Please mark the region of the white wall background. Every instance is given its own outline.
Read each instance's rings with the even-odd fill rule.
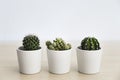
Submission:
[[[43,40],[49,39],[53,39],[56,37],[61,37],[65,39],[72,40],[81,40],[83,37],[88,36],[94,36],[102,40],[120,40],[120,0],[0,0],[0,41],[9,41],[22,40],[22,38],[26,35],[30,33],[34,33],[39,36],[40,39]]]

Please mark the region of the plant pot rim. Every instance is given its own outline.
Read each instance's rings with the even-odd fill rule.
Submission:
[[[32,52],[39,51],[43,48],[40,47],[40,49],[34,50],[24,50],[19,48],[22,48],[24,46],[19,46],[21,47],[18,47],[17,51],[28,52]]]
[[[89,52],[101,51],[102,49],[101,48],[98,50],[84,50],[78,47],[76,48],[79,50]]]
[[[62,52],[71,51],[72,49],[73,48],[66,50],[58,50],[60,51],[55,50],[51,50],[47,48],[47,50],[54,52]]]

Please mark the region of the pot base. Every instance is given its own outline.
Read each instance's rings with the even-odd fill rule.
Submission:
[[[91,73],[87,73],[78,71],[78,72],[83,74],[90,75],[99,74],[100,72]]]
[[[22,74],[26,75],[30,75],[37,74],[41,71],[30,73],[26,73],[18,71]]]
[[[58,75],[63,75],[69,73],[69,71],[67,72],[61,73],[57,73],[49,71],[50,73]]]

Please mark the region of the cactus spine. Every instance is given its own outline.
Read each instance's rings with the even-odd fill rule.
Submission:
[[[23,42],[23,49],[26,50],[35,50],[40,49],[40,48],[39,44],[40,46],[39,38],[37,36],[33,35],[28,35],[24,37]]]
[[[87,37],[83,39],[81,43],[81,47],[80,48],[84,50],[99,50],[100,49],[100,45],[98,40],[96,38],[92,37]]]
[[[67,50],[71,49],[71,44],[68,43],[64,43],[66,42],[61,38],[55,38],[57,39],[52,41],[54,42],[46,41],[46,45],[48,49],[52,50],[56,50],[60,51],[61,50]]]

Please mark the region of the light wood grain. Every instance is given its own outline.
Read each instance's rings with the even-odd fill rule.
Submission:
[[[26,75],[19,73],[19,71],[17,59],[16,50],[20,45],[21,44],[15,43],[0,43],[0,80],[120,80],[120,42],[118,41],[110,41],[102,42],[103,54],[102,62],[101,67],[100,73],[92,75],[88,75],[80,73],[77,70],[77,66],[76,51],[75,51],[77,46],[81,43],[73,41],[72,42],[71,42],[73,46],[72,56],[73,54],[72,58],[71,71],[68,73],[61,75],[52,74],[48,72],[48,67],[46,51],[44,43],[41,45],[43,49],[42,60],[42,68],[41,72],[33,75]]]

